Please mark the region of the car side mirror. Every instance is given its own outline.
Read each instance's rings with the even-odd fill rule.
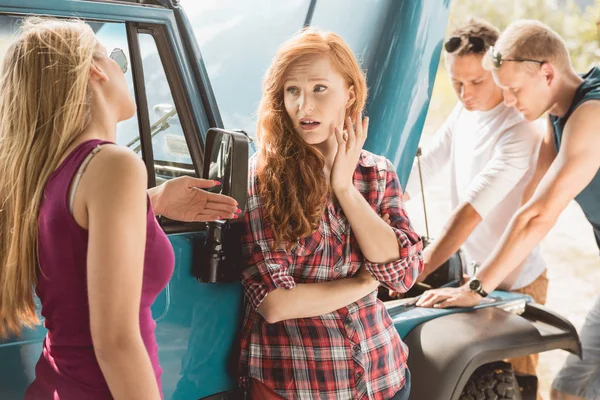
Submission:
[[[216,128],[212,128],[207,132],[206,147],[202,178],[213,180],[222,183],[209,191],[223,194],[233,198],[238,202],[240,210],[244,208],[247,198],[248,166],[248,137],[242,133]],[[244,216],[241,213],[239,217]]]
[[[208,222],[205,240],[200,249],[200,260],[194,268],[194,273],[199,281],[210,283],[235,281],[240,279],[241,273],[238,269],[242,264],[239,240],[241,224],[231,224],[230,222],[238,221],[244,214],[247,197],[248,167],[248,137],[242,133],[212,127],[207,133],[205,158],[203,167],[202,178],[216,181],[222,183],[208,190],[214,193],[218,193],[232,197],[237,201],[242,212],[236,220]]]

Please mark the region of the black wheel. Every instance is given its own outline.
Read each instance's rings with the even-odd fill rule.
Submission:
[[[473,374],[465,386],[459,400],[521,400],[522,398],[517,380],[510,364],[503,362],[495,362],[479,367]]]

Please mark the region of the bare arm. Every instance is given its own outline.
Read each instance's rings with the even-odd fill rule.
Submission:
[[[553,139],[553,131],[549,117],[546,122],[546,130],[543,135],[543,139],[540,148],[535,172],[523,193],[522,200],[523,205],[527,203],[531,199],[540,182],[550,167],[550,166],[556,157],[556,151]]]
[[[453,213],[444,228],[439,238],[423,251],[424,265],[424,271],[419,277],[419,281],[423,281],[426,277],[437,269],[456,252],[482,220],[481,216],[477,212],[470,204],[465,202],[458,207]]]
[[[298,284],[292,289],[279,288],[268,294],[257,310],[269,324],[289,319],[314,317],[332,312],[357,301],[375,291],[380,284],[371,277],[366,269],[362,268],[356,277],[321,283]]]
[[[600,135],[598,135],[598,117],[600,101],[588,101],[577,108],[566,124],[560,150],[529,201],[525,204],[513,218],[499,245],[478,275],[486,291],[494,290],[505,276],[518,266],[551,229],[560,214],[573,199],[589,184],[600,168],[600,159],[597,154],[597,150],[600,146]],[[545,154],[542,164],[548,161]]]
[[[361,198],[352,199],[356,204],[348,204],[340,200],[342,207],[365,258],[365,267],[370,271],[374,278],[393,291],[403,293],[409,290],[416,281],[423,268],[422,249],[422,243],[419,236],[412,228],[402,205],[400,184],[393,165],[388,161],[385,169],[378,172],[385,175],[385,190],[377,207],[380,213],[386,217],[382,219],[374,210],[375,205],[370,205],[360,193],[355,189],[357,194]],[[380,224],[385,224],[386,230],[380,230]],[[377,254],[381,254],[380,258],[373,261]],[[372,253],[366,254],[365,249]]]
[[[130,151],[113,146],[104,146],[103,150],[92,160],[81,182],[80,190],[87,207],[89,234],[87,268],[87,277],[91,332],[95,355],[114,399],[160,399],[159,389],[149,356],[141,337],[139,319],[146,236],[147,199],[146,194],[146,171],[143,163]]]
[[[386,263],[400,258],[400,250],[398,240],[394,231],[371,207],[360,192],[353,185],[349,190],[342,193],[338,193],[338,200],[349,222],[352,227],[352,231],[358,242],[361,250],[366,259],[373,263]]]

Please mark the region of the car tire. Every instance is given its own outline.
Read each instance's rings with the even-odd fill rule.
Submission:
[[[510,364],[503,362],[494,362],[480,367],[474,372],[465,386],[459,400],[521,400],[522,398],[517,380]]]

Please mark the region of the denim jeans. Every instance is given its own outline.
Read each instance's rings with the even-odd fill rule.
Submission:
[[[406,378],[404,387],[391,398],[390,400],[408,400],[409,398],[411,386],[411,376],[410,372],[408,368],[406,368],[405,371],[405,378]]]

